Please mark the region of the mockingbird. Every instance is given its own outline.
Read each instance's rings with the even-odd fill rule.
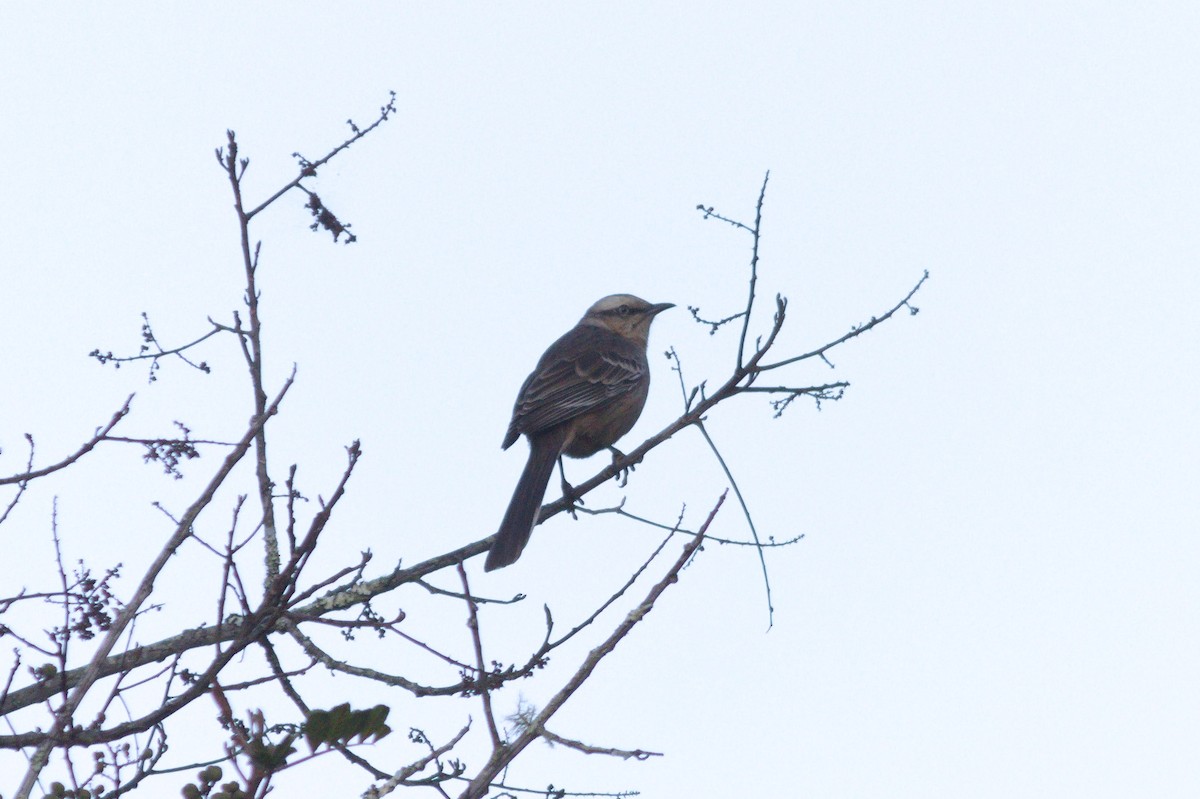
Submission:
[[[650,324],[658,313],[675,306],[670,303],[651,304],[633,295],[617,294],[603,298],[590,307],[577,325],[548,347],[519,393],[502,447],[507,450],[523,433],[530,443],[530,454],[484,566],[489,571],[509,565],[518,559],[532,533],[554,464],[564,455],[583,459],[611,446],[634,426],[646,401],[650,379],[647,357],[647,341]]]

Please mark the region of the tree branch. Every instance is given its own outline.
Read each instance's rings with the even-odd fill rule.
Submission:
[[[104,440],[109,432],[129,413],[131,403],[134,395],[130,395],[122,406],[100,430],[88,441],[82,445],[72,454],[61,461],[50,466],[7,477],[0,478],[0,485],[19,484],[42,477],[65,468],[71,465],[93,450],[97,444]]]
[[[49,754],[72,721],[74,712],[100,675],[101,667],[119,639],[153,590],[155,580],[183,541],[191,535],[192,525],[236,465],[247,452],[252,442],[275,412],[292,383],[293,377],[288,379],[266,412],[253,420],[240,442],[226,458],[201,495],[183,515],[176,529],[148,568],[137,590],[118,616],[101,642],[92,660],[64,703],[55,714],[55,720],[49,732],[44,734],[31,760],[25,776],[16,793],[17,799],[27,799],[39,774],[48,761]]]
[[[486,795],[492,782],[506,766],[543,732],[546,724],[554,715],[591,675],[596,668],[652,609],[659,598],[671,584],[677,582],[679,573],[688,562],[704,540],[704,535],[723,503],[727,492],[722,494],[696,537],[684,547],[679,557],[660,581],[653,586],[644,600],[628,614],[607,639],[591,651],[583,663],[569,681],[556,693],[528,727],[511,742],[495,749],[488,762],[472,780],[465,791],[460,795],[460,799],[479,799]]]

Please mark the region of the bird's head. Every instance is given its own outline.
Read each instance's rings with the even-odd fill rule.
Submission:
[[[614,294],[601,299],[591,306],[581,320],[581,324],[593,325],[606,328],[622,336],[645,344],[648,338],[648,332],[652,321],[657,314],[675,306],[670,303],[652,304],[631,294]]]

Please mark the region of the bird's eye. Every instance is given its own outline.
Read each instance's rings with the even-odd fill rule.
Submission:
[[[617,308],[617,313],[622,316],[626,316],[630,314],[631,310],[628,305],[623,304]]]

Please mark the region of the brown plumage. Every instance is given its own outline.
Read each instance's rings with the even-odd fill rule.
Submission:
[[[530,442],[530,454],[486,561],[487,572],[516,562],[529,539],[554,465],[561,455],[585,458],[613,445],[635,425],[646,400],[650,379],[646,351],[650,324],[658,313],[674,306],[669,303],[651,304],[632,295],[618,294],[602,298],[591,307],[577,325],[549,346],[520,390],[502,447],[507,450],[523,433]]]

